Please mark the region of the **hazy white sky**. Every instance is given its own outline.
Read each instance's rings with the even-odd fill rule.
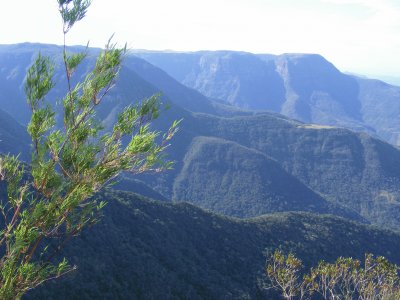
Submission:
[[[68,39],[69,44],[86,44],[89,39],[91,46],[103,46],[110,36],[115,32],[115,40],[127,44],[131,49],[172,50],[190,51],[199,50],[239,50],[257,53],[267,53],[278,54],[290,52],[320,53],[342,70],[365,74],[400,76],[400,0],[200,0],[94,0],[86,18],[73,29]],[[1,0],[0,44],[18,43],[27,41],[58,44],[62,43],[61,23],[57,8],[57,0],[15,0],[9,1]]]

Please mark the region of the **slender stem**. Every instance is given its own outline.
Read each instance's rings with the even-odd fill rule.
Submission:
[[[71,272],[76,270],[77,268],[78,267],[74,266],[73,267],[61,273],[51,277],[49,277],[37,282],[32,286],[25,288],[24,292],[27,292],[48,281],[59,278],[66,275],[67,274]]]
[[[20,203],[17,207],[17,209],[15,211],[11,221],[9,225],[10,225],[9,229],[7,230],[8,234],[13,227],[14,226],[20,211],[21,207]]]
[[[84,120],[93,112],[95,105],[93,105],[90,109],[86,111],[84,115],[83,115],[76,124],[74,121],[74,124],[72,128],[68,131],[66,139],[65,139],[60,148],[57,156],[59,157],[63,150],[67,142],[70,138],[73,133]]]
[[[66,34],[64,31],[63,40],[63,58],[65,69],[66,75],[67,77],[68,93],[71,103],[72,101],[72,96],[71,79],[71,75],[68,68],[67,59],[66,41]]]
[[[41,235],[36,241],[34,245],[28,255],[27,257],[26,255],[25,261],[28,262],[30,261],[36,250],[38,246],[42,240],[43,239],[43,235]]]

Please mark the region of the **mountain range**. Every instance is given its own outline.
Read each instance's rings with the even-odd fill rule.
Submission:
[[[341,206],[343,210],[351,211],[372,222],[397,227],[399,203],[398,197],[399,171],[399,158],[397,148],[365,133],[357,133],[344,128],[306,124],[277,114],[264,112],[234,111],[219,110],[210,115],[203,107],[202,113],[185,114],[181,132],[171,147],[170,153],[177,162],[175,170],[158,178],[159,185],[154,187],[176,201],[183,200],[192,202],[221,213],[228,213],[233,216],[246,217],[278,210],[295,209],[295,198],[300,199],[304,204],[302,210],[319,211],[317,202],[311,203],[315,199],[322,196],[328,203]],[[273,178],[281,176],[275,170],[257,163],[259,172],[252,172],[260,179],[252,181],[241,168],[235,172],[233,160],[251,161],[259,159],[261,154],[267,159],[275,160],[287,175],[286,179],[294,177],[307,187],[299,193],[292,181],[280,181],[286,189],[274,184],[268,185],[267,174]],[[144,62],[133,57],[126,64],[142,76],[145,70],[151,68]],[[162,91],[159,80],[148,77],[149,81]],[[213,157],[217,152],[208,149],[217,146],[221,148],[219,157]],[[306,190],[313,191],[317,198],[304,193]],[[237,206],[239,199],[245,199],[244,204]],[[224,205],[220,204],[216,199],[224,199]],[[233,153],[237,156],[233,159],[227,153]],[[215,138],[224,140],[218,144]],[[238,158],[243,150],[247,153]],[[252,214],[248,212],[255,206]],[[166,77],[166,73],[158,73]],[[225,142],[224,148],[219,146]],[[234,146],[235,150],[228,150]],[[247,204],[253,201],[252,206]]]
[[[292,210],[334,214],[395,228],[399,225],[399,206],[400,155],[397,148],[367,134],[354,132],[343,128],[303,123],[275,113],[245,110],[217,101],[181,84],[162,70],[135,56],[128,56],[120,73],[120,78],[108,101],[102,106],[98,113],[105,121],[105,126],[116,118],[117,111],[133,102],[158,92],[163,93],[163,100],[173,108],[163,113],[155,126],[163,130],[175,119],[183,119],[182,128],[168,151],[170,158],[176,161],[174,170],[158,176],[147,175],[137,178],[165,198],[175,201],[188,201],[216,212],[238,217],[253,217],[271,212]],[[0,96],[2,108],[15,117],[19,123],[25,124],[30,113],[23,97],[22,88],[23,72],[14,70],[25,70],[39,49],[39,45],[22,44],[0,52],[0,60],[8,63],[3,66],[0,82],[7,81],[7,86],[12,92]],[[98,49],[90,49],[88,61],[76,72],[77,78],[82,77],[90,66]],[[42,49],[57,62],[59,58],[60,47],[47,45]],[[66,88],[59,83],[48,98],[59,99]],[[56,81],[63,82],[62,68],[56,67]],[[340,94],[340,79],[336,91],[331,87],[332,93]],[[264,61],[272,61],[270,56],[263,57]],[[79,47],[70,51],[80,51]],[[301,81],[295,84],[301,86]]]
[[[187,86],[193,88],[209,97],[219,99],[240,107],[257,110],[267,110],[280,113],[303,122],[343,127],[375,135],[395,145],[399,144],[400,121],[400,88],[381,81],[346,74],[341,72],[331,63],[321,56],[316,54],[288,54],[278,55],[254,54],[243,52],[221,51],[206,51],[187,53],[140,51],[134,54],[161,68],[177,80]]]
[[[280,246],[299,255],[309,267],[322,258],[332,260],[341,255],[361,257],[365,251],[384,255],[398,263],[400,213],[400,152],[395,143],[398,88],[384,83],[343,74],[321,56],[296,54],[276,56],[224,51],[220,52],[179,53],[140,52],[126,56],[117,84],[107,100],[97,113],[108,128],[123,107],[160,92],[165,106],[170,106],[152,126],[164,131],[174,119],[183,119],[180,130],[168,149],[169,158],[175,161],[174,169],[158,175],[148,174],[134,177],[124,174],[114,188],[98,196],[109,201],[103,222],[67,248],[65,254],[82,267],[77,274],[33,292],[29,297],[36,299],[52,298],[57,292],[69,299],[113,298],[176,298],[189,299],[211,298],[262,298],[266,292],[260,287],[265,259],[263,252]],[[52,45],[20,44],[0,46],[0,153],[21,153],[21,158],[29,161],[30,143],[25,127],[31,115],[23,95],[23,80],[27,69],[39,50],[54,59],[57,85],[48,97],[54,107],[66,91],[64,72],[59,64],[61,47]],[[88,49],[88,60],[76,71],[76,77],[81,79],[92,64],[99,49]],[[83,47],[71,47],[69,51],[81,51]]]

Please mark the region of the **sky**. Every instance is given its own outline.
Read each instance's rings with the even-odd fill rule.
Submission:
[[[66,40],[69,45],[85,45],[89,40],[91,46],[102,47],[113,33],[114,40],[127,45],[131,49],[189,51],[206,50],[234,50],[261,53],[281,54],[286,53],[317,53],[322,55],[342,71],[363,75],[400,77],[400,0],[200,0],[93,0],[86,17],[72,29]],[[8,44],[26,42],[36,42],[56,44],[63,44],[62,28],[56,0],[15,0],[11,1],[1,0],[2,15],[0,19],[0,44]]]

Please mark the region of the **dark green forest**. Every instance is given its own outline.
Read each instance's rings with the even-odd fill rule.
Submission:
[[[392,262],[400,263],[400,235],[393,231],[381,229],[375,226],[361,224],[338,217],[297,212],[278,213],[245,220],[223,216],[208,212],[188,203],[173,204],[151,200],[126,192],[109,190],[98,196],[108,201],[102,222],[86,230],[80,237],[65,248],[64,254],[79,266],[77,271],[61,280],[52,282],[28,294],[27,299],[224,299],[268,299],[268,291],[263,289],[266,279],[263,272],[266,257],[277,248],[294,253],[303,260],[307,267],[313,266],[321,259],[332,262],[340,255],[363,259],[365,252],[386,256]]]

